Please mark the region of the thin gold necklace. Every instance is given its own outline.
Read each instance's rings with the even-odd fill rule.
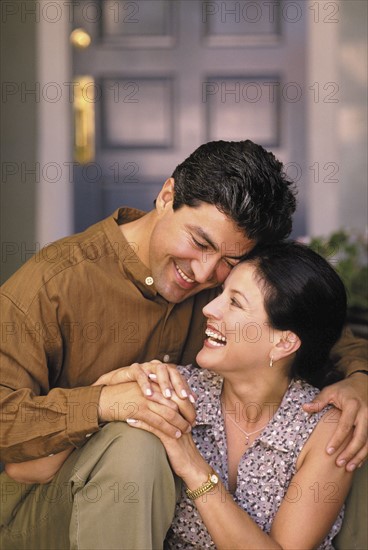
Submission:
[[[246,437],[245,445],[248,445],[250,436],[261,431],[262,430],[267,426],[268,422],[262,427],[259,429],[252,432],[247,432],[243,429],[235,422],[230,415],[227,415],[227,419],[228,417],[232,423],[243,433]]]

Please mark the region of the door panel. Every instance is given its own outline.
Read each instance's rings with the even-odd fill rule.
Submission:
[[[216,139],[237,140],[250,138],[270,149],[287,164],[291,177],[303,174],[305,145],[304,124],[304,46],[305,17],[294,17],[295,6],[302,6],[302,2],[250,1],[203,2],[199,0],[103,0],[78,0],[75,5],[74,27],[83,27],[92,36],[89,48],[73,50],[74,78],[90,75],[93,79],[96,134],[95,159],[87,165],[75,165],[75,216],[76,230],[80,230],[124,204],[147,210],[151,208],[155,197],[165,179],[170,176],[176,165],[202,143]],[[304,188],[299,180],[299,209],[294,225],[294,233],[304,234]]]

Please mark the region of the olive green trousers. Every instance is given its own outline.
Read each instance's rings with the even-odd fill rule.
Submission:
[[[145,550],[162,548],[164,538],[173,518],[179,482],[175,480],[161,442],[152,434],[133,428],[121,422],[109,423],[90,438],[83,448],[73,451],[51,483],[31,485],[17,483],[3,472],[0,476],[1,501],[0,514],[0,550],[107,549]]]
[[[29,485],[16,483],[4,473],[0,474],[0,550],[59,550],[76,549],[91,550],[95,549],[110,550],[116,549],[139,550],[159,549],[173,518],[176,500],[181,485],[173,476],[163,447],[156,437],[143,431],[129,427],[125,423],[118,422],[107,425],[90,439],[84,447],[72,453],[51,483],[43,485]],[[367,519],[368,470],[367,463],[355,473],[353,485],[348,497],[342,530],[333,542],[336,550],[368,550]]]

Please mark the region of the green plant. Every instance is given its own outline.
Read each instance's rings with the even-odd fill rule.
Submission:
[[[361,235],[350,234],[344,230],[339,230],[326,237],[312,238],[308,246],[327,259],[336,270],[342,279],[346,287],[348,295],[348,303],[350,308],[357,308],[368,309],[368,282],[367,241],[365,237]]]

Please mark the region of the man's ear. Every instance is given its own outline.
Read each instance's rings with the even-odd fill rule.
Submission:
[[[271,354],[274,362],[287,357],[294,353],[299,349],[301,345],[301,341],[299,337],[295,333],[291,331],[283,331],[279,340],[272,349]]]
[[[169,205],[173,202],[174,198],[174,179],[170,177],[166,180],[161,189],[156,199],[156,208],[159,212],[165,209]]]

